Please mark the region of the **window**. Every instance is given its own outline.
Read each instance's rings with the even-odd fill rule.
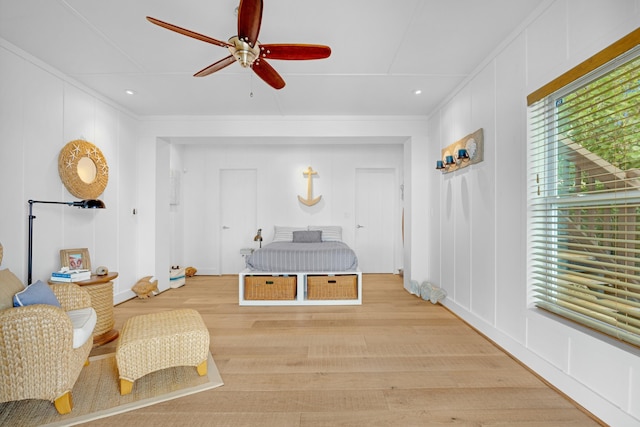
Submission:
[[[530,284],[536,306],[572,320],[629,343],[640,346],[640,48],[628,48],[640,44],[640,36],[636,31],[597,55],[598,61],[590,60],[529,97],[530,182],[529,191],[529,248],[531,271]],[[596,69],[594,62],[600,63]]]

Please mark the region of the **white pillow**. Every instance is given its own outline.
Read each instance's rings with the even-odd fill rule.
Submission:
[[[322,230],[322,241],[342,241],[342,226],[311,226],[311,225],[307,228],[310,230]]]
[[[71,310],[67,312],[73,326],[73,349],[78,348],[84,344],[88,339],[92,338],[94,329],[97,323],[97,315],[95,309],[91,307],[81,309]]]
[[[304,231],[308,229],[300,227],[276,226],[274,226],[274,235],[273,242],[293,242],[293,231]]]

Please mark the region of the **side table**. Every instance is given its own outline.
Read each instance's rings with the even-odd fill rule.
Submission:
[[[93,306],[97,315],[97,322],[93,336],[93,345],[98,346],[103,345],[114,340],[119,337],[119,332],[113,328],[115,324],[113,308],[113,280],[118,276],[118,272],[109,272],[108,274],[100,276],[96,275],[92,275],[90,279],[73,283],[83,287],[88,291],[91,297]]]

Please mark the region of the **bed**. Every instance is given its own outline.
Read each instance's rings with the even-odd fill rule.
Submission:
[[[321,226],[293,227],[275,226],[274,231],[274,238],[272,242],[246,256],[246,269],[239,274],[239,299],[241,305],[282,305],[361,304],[361,294],[362,276],[358,268],[358,260],[354,251],[342,239],[342,230],[340,226]]]

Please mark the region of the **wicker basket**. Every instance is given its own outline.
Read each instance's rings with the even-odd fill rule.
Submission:
[[[295,300],[297,287],[296,276],[245,276],[244,289],[244,300]]]
[[[329,300],[358,299],[357,286],[357,275],[314,276],[310,274],[307,278],[307,298],[310,300]]]

